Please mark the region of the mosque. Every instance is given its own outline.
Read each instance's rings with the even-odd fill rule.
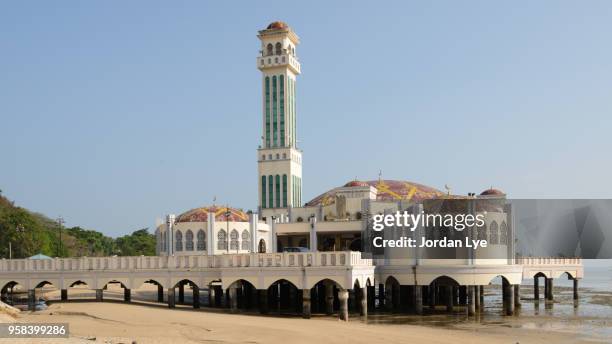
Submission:
[[[373,180],[367,181],[351,180],[340,186],[325,192],[307,202],[302,202],[302,151],[298,148],[297,131],[296,90],[297,78],[301,69],[296,50],[300,40],[296,33],[284,22],[275,21],[259,32],[261,47],[257,61],[257,68],[262,72],[262,128],[261,143],[257,150],[258,158],[258,203],[257,212],[246,212],[240,209],[214,205],[195,208],[178,215],[167,214],[165,223],[159,224],[156,231],[158,255],[211,255],[227,253],[269,252],[281,252],[287,248],[318,251],[360,251],[363,214],[403,209],[410,205],[426,200],[458,197],[424,185],[404,180]],[[490,223],[494,231],[502,231],[492,236],[504,238],[508,237],[506,221]],[[504,192],[491,188],[482,192],[480,197],[504,197]]]
[[[68,300],[68,288],[84,284],[96,291],[96,301],[103,301],[104,290],[109,283],[120,284],[124,290],[124,300],[131,303],[131,290],[146,283],[158,286],[157,300],[175,308],[175,291],[178,287],[178,304],[185,304],[185,288],[192,289],[192,307],[200,308],[200,289],[207,291],[209,307],[229,307],[233,311],[257,307],[264,314],[271,308],[300,312],[308,319],[312,311],[332,314],[337,309],[341,319],[348,320],[348,311],[359,309],[361,315],[367,315],[368,309],[409,310],[422,315],[426,304],[432,313],[441,306],[450,313],[460,305],[471,315],[484,308],[484,286],[501,280],[504,313],[511,316],[520,304],[519,287],[523,279],[533,279],[534,301],[540,301],[539,280],[545,278],[544,294],[547,304],[553,303],[553,279],[566,275],[573,281],[575,305],[578,298],[578,281],[584,273],[580,258],[544,257],[517,257],[513,206],[502,191],[490,188],[479,194],[457,195],[405,180],[351,180],[306,202],[302,200],[302,155],[297,138],[296,83],[301,70],[296,48],[300,41],[294,31],[284,22],[273,22],[258,33],[262,45],[255,64],[262,74],[262,135],[258,150],[258,204],[255,212],[215,204],[192,209],[177,215],[169,214],[156,226],[157,256],[121,257],[84,257],[45,259],[0,260],[0,298],[5,299],[17,284],[28,290],[28,308],[34,309],[37,289],[49,283],[61,290],[61,300]],[[482,215],[482,223],[459,232],[442,225],[432,229],[424,225],[413,226],[413,232],[404,225],[388,225],[392,230],[374,233],[376,219],[399,213],[416,215],[436,213]],[[370,244],[379,238],[391,242],[405,238],[460,242],[459,238],[488,242],[480,249],[427,247],[410,250],[376,247]]]

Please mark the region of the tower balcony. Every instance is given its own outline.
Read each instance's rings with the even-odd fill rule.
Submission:
[[[263,70],[270,68],[278,67],[282,67],[286,66],[290,68],[294,73],[299,74],[301,73],[301,69],[300,64],[296,56],[287,53],[279,55],[273,55],[263,56],[257,57],[257,65],[258,69]]]

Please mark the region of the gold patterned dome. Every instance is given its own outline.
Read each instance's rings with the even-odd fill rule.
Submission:
[[[372,186],[377,188],[377,200],[410,200],[419,201],[449,196],[443,192],[434,188],[413,182],[400,180],[372,180],[370,181],[351,181],[345,184],[344,187],[365,186]],[[314,198],[305,205],[309,206],[313,206],[321,204],[326,205],[331,204],[335,202],[335,195],[340,188],[334,188]]]
[[[177,223],[184,222],[208,222],[208,213],[213,213],[215,217],[215,221],[228,221],[227,213],[229,210],[229,222],[249,222],[249,215],[242,210],[235,208],[218,206],[212,205],[214,206],[208,206],[192,209],[177,216],[176,221]]]

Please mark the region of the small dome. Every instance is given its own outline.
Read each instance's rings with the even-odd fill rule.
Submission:
[[[288,27],[288,26],[285,22],[279,21],[274,21],[267,26],[267,30],[278,30],[287,29]]]
[[[192,209],[177,216],[176,221],[177,223],[184,222],[208,222],[208,213],[214,213],[215,221],[228,221],[226,214],[229,209],[229,222],[249,222],[249,215],[240,209],[216,206],[212,206],[203,207]]]
[[[483,196],[505,196],[505,193],[500,190],[496,189],[495,189],[491,187],[491,188],[488,189],[483,191],[480,195]]]
[[[362,181],[354,180],[345,184],[344,187],[368,187],[371,185],[367,183]]]

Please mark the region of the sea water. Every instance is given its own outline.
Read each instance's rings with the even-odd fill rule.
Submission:
[[[467,317],[465,307],[457,306],[452,314],[448,314],[441,305],[433,312],[425,305],[424,310],[428,315],[420,316],[371,312],[366,321],[370,324],[399,324],[404,323],[421,325],[471,329],[480,326],[496,326],[567,332],[580,338],[600,340],[606,342],[612,338],[612,260],[583,260],[584,268],[584,278],[579,281],[579,300],[573,300],[573,282],[564,275],[554,280],[553,290],[554,304],[546,303],[544,299],[544,286],[540,285],[540,302],[535,302],[533,287],[533,279],[523,280],[520,291],[521,307],[517,308],[514,316],[504,316],[502,298],[501,278],[497,278],[484,288],[485,293],[485,309],[475,317]]]

